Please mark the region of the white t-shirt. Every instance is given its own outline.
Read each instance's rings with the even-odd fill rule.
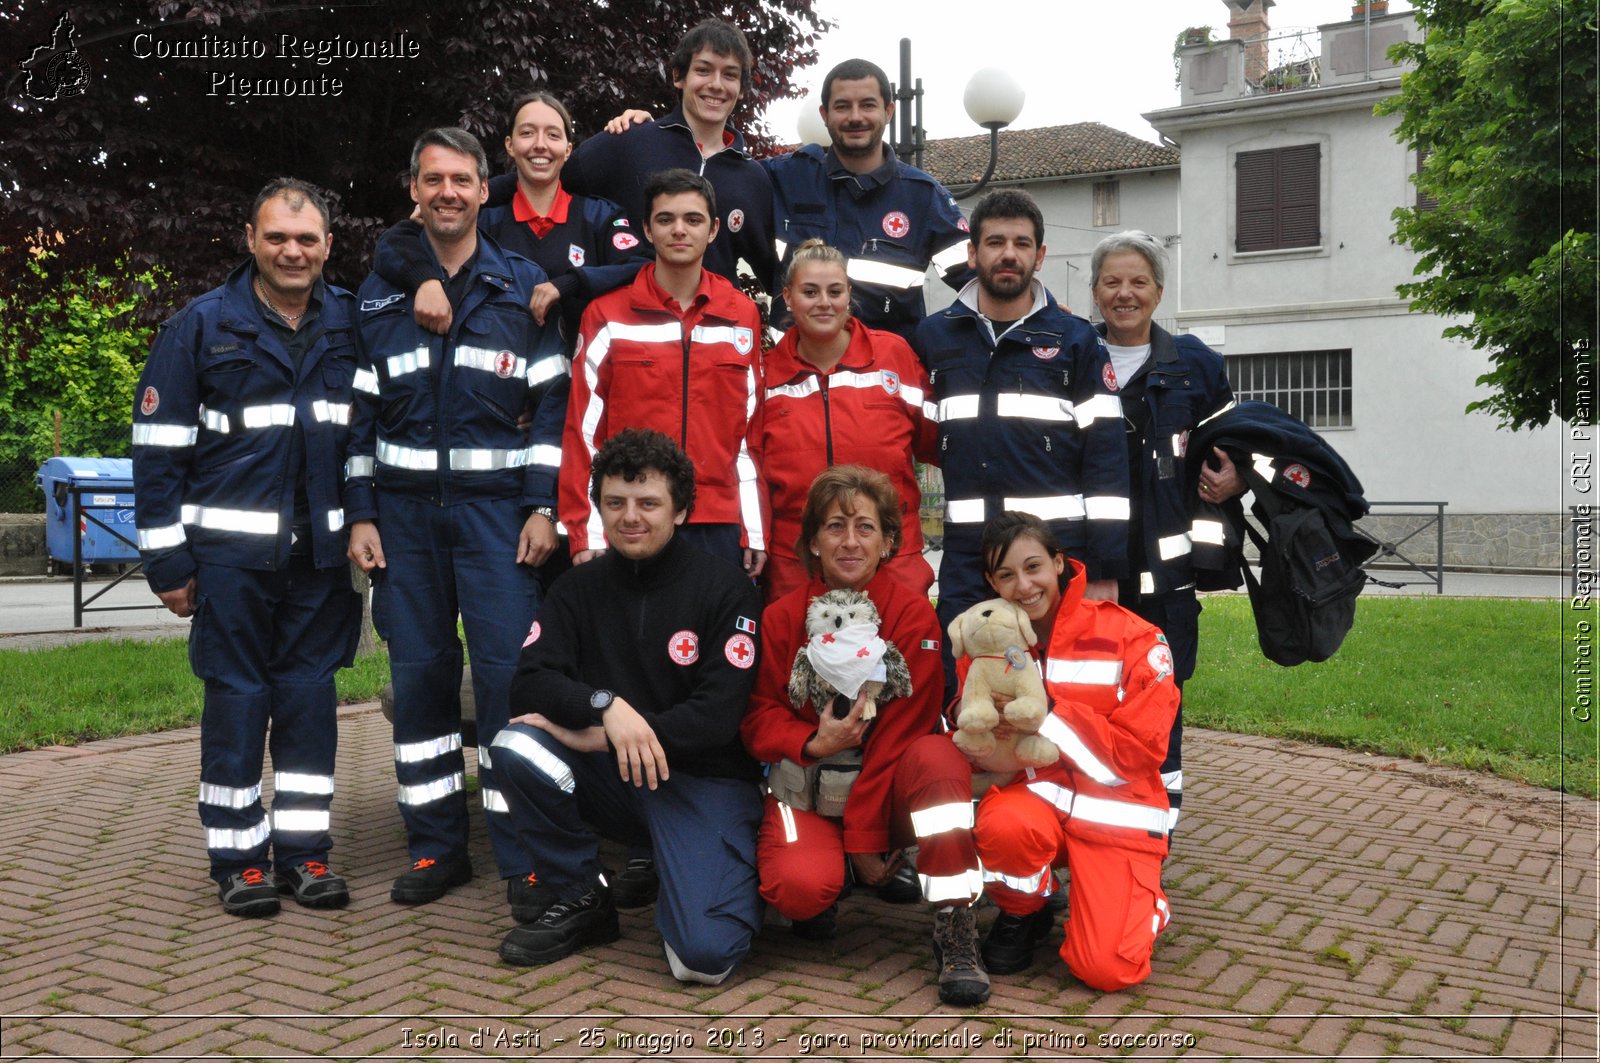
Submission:
[[[1151,344],[1147,343],[1139,346],[1118,346],[1107,343],[1107,348],[1119,388],[1124,387],[1147,360],[1151,351]]]

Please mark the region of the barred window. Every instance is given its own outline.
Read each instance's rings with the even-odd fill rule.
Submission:
[[[1415,191],[1415,208],[1420,212],[1426,212],[1438,208],[1438,200],[1426,194],[1419,186]],[[1428,159],[1432,152],[1432,148],[1424,147],[1418,150],[1416,154],[1416,173],[1420,177]]]
[[[1236,252],[1313,247],[1320,245],[1320,144],[1309,144],[1269,150],[1241,152],[1236,156]]]
[[[1110,226],[1120,224],[1119,182],[1115,179],[1093,183],[1093,194],[1093,226]]]
[[[1225,357],[1228,376],[1238,400],[1251,399],[1268,402],[1315,428],[1352,426],[1351,350],[1343,349],[1270,354],[1230,355]]]

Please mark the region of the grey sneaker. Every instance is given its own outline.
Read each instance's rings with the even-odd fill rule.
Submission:
[[[252,867],[231,875],[219,885],[219,896],[223,910],[229,914],[249,918],[262,917],[276,914],[280,909],[276,880],[260,869]]]
[[[979,955],[979,946],[975,913],[969,907],[936,910],[934,919],[933,952],[936,965],[939,969],[938,991],[941,1002],[958,1007],[971,1007],[984,1003],[990,996],[990,982]]]
[[[333,908],[345,906],[350,901],[346,880],[320,861],[306,861],[289,868],[276,870],[277,892],[292,894],[296,902],[302,906],[314,908]]]

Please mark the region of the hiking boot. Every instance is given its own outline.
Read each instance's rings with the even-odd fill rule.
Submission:
[[[916,868],[908,862],[900,868],[889,881],[878,887],[878,897],[889,904],[903,904],[916,902],[922,900],[922,892]]]
[[[655,862],[652,857],[635,857],[629,859],[625,868],[611,883],[612,902],[617,909],[624,910],[646,907],[655,902],[659,891],[659,879]]]
[[[440,858],[423,858],[416,861],[410,870],[397,878],[391,887],[391,900],[403,904],[419,904],[434,901],[445,895],[452,887],[469,883],[473,875],[469,858],[464,854]]]
[[[959,1007],[970,1007],[984,1003],[990,995],[990,983],[979,956],[975,914],[969,906],[937,910],[935,914],[933,941],[933,955],[939,971],[938,990],[940,1002]]]
[[[299,905],[312,908],[336,908],[345,906],[349,899],[348,887],[343,877],[332,871],[325,863],[318,861],[306,861],[286,869],[279,869],[276,873],[277,892],[282,893],[291,893]]]
[[[252,867],[231,875],[219,885],[219,895],[224,912],[232,915],[250,918],[269,916],[279,912],[278,888],[262,869]]]
[[[833,939],[837,933],[838,905],[836,901],[816,916],[806,919],[791,921],[791,931],[794,935],[803,939],[820,941]]]
[[[526,876],[507,878],[507,898],[513,918],[519,924],[536,922],[555,901],[554,891],[538,879],[536,873],[530,873]]]
[[[535,922],[513,928],[502,941],[498,955],[506,962],[520,966],[534,966],[554,962],[586,947],[614,942],[620,935],[617,912],[607,887],[597,885],[577,899],[554,902]]]
[[[990,974],[1011,974],[1025,970],[1032,964],[1035,947],[1049,936],[1053,923],[1051,912],[1046,907],[1024,917],[1002,912],[994,920],[982,944],[980,955],[984,966]]]

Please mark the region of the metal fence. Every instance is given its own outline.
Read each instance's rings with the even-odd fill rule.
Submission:
[[[37,473],[45,461],[56,456],[89,457],[127,457],[130,453],[130,423],[73,422],[53,415],[43,423],[0,426],[0,513],[36,513],[45,511],[45,496],[36,484]]]

